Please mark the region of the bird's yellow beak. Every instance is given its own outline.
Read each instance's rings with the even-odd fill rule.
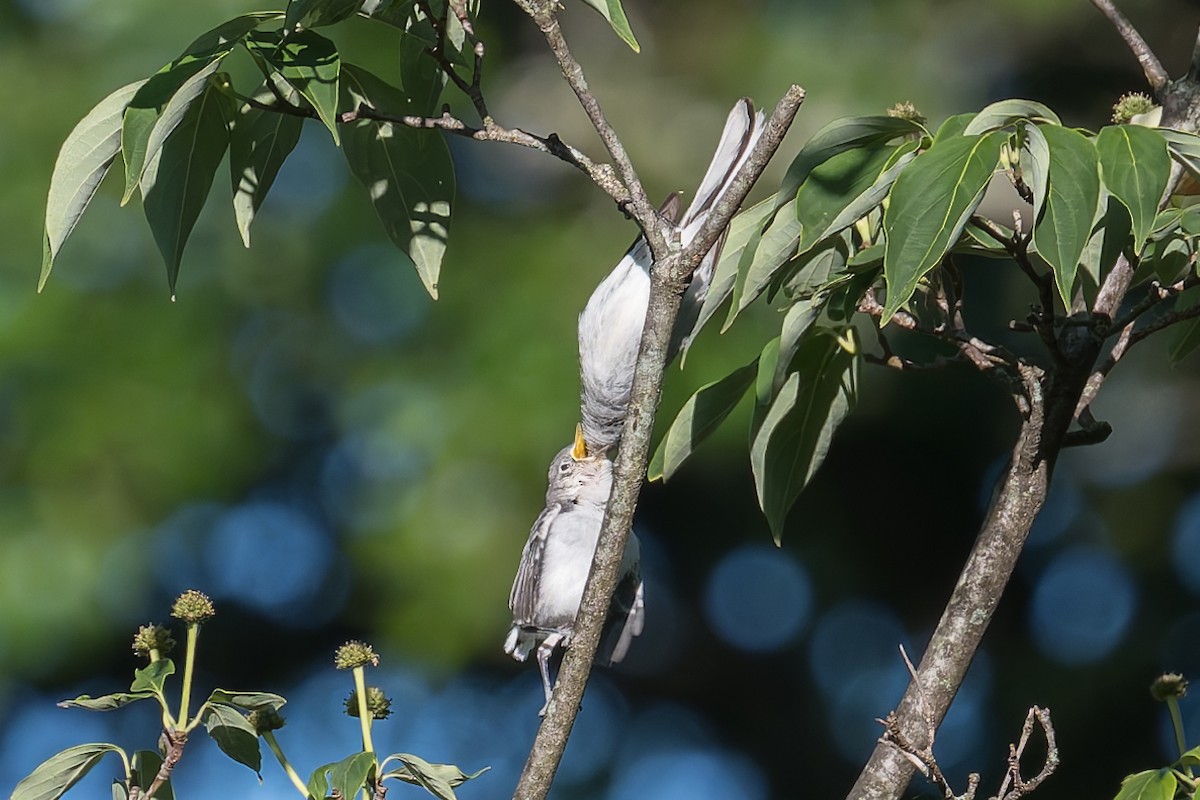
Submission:
[[[576,429],[574,444],[570,453],[573,459],[577,461],[581,461],[587,457],[587,450],[586,443],[583,437],[581,425],[577,424]]]

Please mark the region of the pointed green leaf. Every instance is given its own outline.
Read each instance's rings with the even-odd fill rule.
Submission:
[[[1020,99],[1009,99],[993,103],[981,110],[964,129],[964,135],[977,135],[1009,126],[1020,120],[1025,119],[1057,125],[1062,125],[1059,117],[1048,107],[1035,101]]]
[[[934,134],[933,143],[935,145],[948,139],[957,138],[965,135],[966,128],[969,126],[975,115],[969,112],[955,115],[946,119]]]
[[[154,782],[161,769],[163,761],[161,754],[155,751],[141,750],[133,754],[131,763],[133,775],[133,783],[145,790]],[[154,797],[158,800],[174,800],[173,788],[169,778],[156,791]]]
[[[887,295],[881,323],[886,323],[896,311],[911,298],[920,279],[937,265],[956,240],[979,203],[996,167],[1001,145],[1007,137],[1000,131],[980,136],[953,136],[938,142],[910,164],[897,179],[890,194],[890,202],[882,218],[886,239],[884,261]]]
[[[81,779],[109,752],[122,753],[121,747],[107,743],[89,743],[75,746],[59,752],[40,764],[33,772],[18,783],[10,796],[10,800],[56,800]]]
[[[438,768],[445,765],[434,765],[412,754],[400,753],[392,756],[403,763],[404,769],[396,773],[397,777],[426,789],[429,793],[442,800],[457,800],[450,782],[450,776]]]
[[[353,798],[364,786],[376,763],[375,754],[370,752],[358,752],[330,766],[330,788],[342,797],[347,798]]]
[[[1135,125],[1116,125],[1103,127],[1100,131],[1095,142],[1105,186],[1129,211],[1132,222],[1135,253],[1139,253],[1149,235],[1170,174],[1171,162],[1164,138],[1156,130]]]
[[[648,471],[648,480],[669,480],[699,444],[713,432],[735,408],[754,381],[757,368],[757,360],[735,370],[720,380],[702,386],[685,403],[660,443],[651,461]]]
[[[328,770],[333,766],[333,762],[319,767],[313,770],[307,783],[307,787],[309,800],[325,800],[329,794]]]
[[[1125,207],[1105,191],[1102,186],[1099,208],[1088,244],[1080,258],[1080,267],[1097,286],[1111,269],[1122,252],[1132,245],[1132,239],[1129,214]]]
[[[801,225],[796,213],[797,199],[793,199],[780,208],[755,245],[752,258],[740,267],[733,294],[733,299],[728,317],[722,328],[722,332],[728,330],[736,318],[768,285],[780,267],[795,255],[801,231]]]
[[[884,145],[868,145],[844,152],[815,167],[796,194],[796,212],[803,229],[799,246],[799,253],[806,252],[831,233],[831,224],[849,205],[874,186],[895,152],[896,148]],[[863,214],[858,214],[844,224],[845,228],[854,223]],[[887,190],[878,194],[880,201]],[[915,147],[915,143],[908,142],[909,148]]]
[[[1177,781],[1171,770],[1167,768],[1149,770],[1127,776],[1122,782],[1121,789],[1113,800],[1171,800],[1175,792]]]
[[[1052,268],[1064,307],[1070,308],[1072,288],[1081,257],[1090,240],[1100,194],[1097,151],[1091,140],[1073,129],[1057,126],[1047,125],[1027,130],[1028,137],[1043,136],[1049,155],[1048,172],[1043,174],[1041,161],[1033,161],[1029,167],[1028,179],[1036,199],[1045,197],[1041,207],[1035,206],[1035,225],[1033,233],[1033,243],[1038,253]]]
[[[847,241],[847,236],[845,234],[827,239],[816,248],[797,258],[780,273],[786,277],[780,289],[788,299],[794,301],[808,298],[816,294],[825,292],[833,285],[845,280],[850,256],[850,246]],[[882,245],[875,248],[882,259]]]
[[[438,131],[413,129],[375,120],[359,119],[345,130],[343,151],[352,171],[366,189],[388,236],[411,260],[431,296],[436,300],[439,271],[446,245],[454,196],[453,165],[445,141]],[[365,70],[346,64],[343,73],[343,85],[350,106],[393,108],[402,106],[405,100],[400,92]]]
[[[175,673],[175,667],[171,659],[161,659],[151,663],[144,668],[136,669],[134,673],[135,676],[130,689],[132,693],[150,692],[155,695],[161,695],[167,677]]]
[[[858,355],[852,329],[847,328],[844,341],[830,330],[803,339],[793,361],[796,371],[789,375],[754,434],[751,449],[751,462],[760,504],[776,541],[780,541],[787,514],[795,500],[823,462],[836,429],[852,409],[856,401]]]
[[[782,324],[774,373],[772,396],[778,393],[786,380],[791,365],[801,342],[823,311],[827,301],[825,296],[816,296],[798,300],[787,311]]]
[[[1019,164],[1022,177],[1033,195],[1034,217],[1035,223],[1045,203],[1050,165],[1050,148],[1045,136],[1037,125],[1029,124],[1021,127],[1021,149],[1019,155]]]
[[[305,30],[288,36],[285,41],[276,32],[256,32],[246,38],[247,45],[253,55],[279,75],[308,101],[331,134],[335,143],[340,143],[338,110],[341,63],[336,46],[328,39],[311,31]]]
[[[385,777],[395,777],[410,783],[418,783],[417,770],[423,775],[437,777],[454,789],[468,781],[474,779],[489,771],[491,767],[485,767],[473,773],[464,773],[458,766],[443,764],[432,764],[412,754],[401,753],[390,756],[385,763],[394,759],[399,760],[403,763],[416,765],[416,770],[409,766],[405,766],[394,772],[390,773]]]
[[[189,108],[156,155],[147,163],[141,186],[144,212],[166,266],[169,286],[173,297],[182,255],[188,238],[210,190],[214,176],[228,145],[229,137],[227,125],[234,113],[231,100],[211,83]]]
[[[773,196],[738,213],[731,221],[725,243],[711,279],[709,287],[696,322],[690,335],[684,339],[684,356],[699,332],[734,291],[739,271],[739,265],[748,249],[752,256],[760,238],[762,229],[776,209],[776,198]]]
[[[204,713],[205,728],[220,750],[232,759],[247,766],[257,773],[261,771],[261,752],[258,739],[258,733],[241,712],[229,706],[218,704],[211,704],[206,707]],[[353,797],[351,793],[345,797]]]
[[[898,117],[882,116],[861,116],[835,120],[814,134],[803,146],[789,167],[780,188],[777,204],[781,205],[792,198],[814,168],[840,153],[858,147],[887,143],[902,136],[927,135],[926,129],[914,121]]]
[[[267,112],[245,103],[239,111],[230,132],[230,169],[233,192],[233,204],[237,225],[245,246],[250,247],[250,227],[280,168],[299,140],[303,119],[292,114]],[[264,87],[255,93],[255,98],[270,102],[271,92]]]
[[[51,271],[54,259],[86,209],[120,149],[122,123],[126,108],[145,81],[137,81],[116,90],[101,101],[74,127],[61,147],[53,169],[47,201],[44,256],[38,286],[41,292]]]
[[[265,692],[233,692],[225,690],[217,689],[212,692],[207,700],[208,703],[217,703],[234,707],[248,711],[254,711],[268,708],[278,711],[287,702],[285,698],[277,694]]]
[[[825,224],[810,241],[809,234],[805,233],[800,246],[801,254],[824,239],[846,229],[880,205],[901,173],[917,155],[917,142],[908,142],[894,149],[885,170],[879,174],[872,184],[850,200],[833,219]]]
[[[306,29],[331,25],[348,18],[354,14],[362,4],[362,0],[289,0],[286,11],[284,25],[287,30]]]
[[[588,5],[595,9],[607,20],[612,28],[622,40],[626,42],[634,52],[640,52],[640,46],[633,33],[619,0],[582,0]]]
[[[211,80],[219,68],[221,59],[215,59],[184,82],[171,98],[156,119],[146,139],[143,156],[145,166],[139,179],[145,174],[149,164],[158,157],[167,139],[184,120],[193,105],[205,92],[210,86]],[[131,187],[127,187],[127,191],[131,191]]]
[[[155,697],[155,692],[147,690],[138,692],[122,693],[114,693],[94,698],[87,695],[82,695],[70,700],[61,701],[56,705],[61,708],[77,708],[96,711],[109,711],[126,706],[134,702]]]

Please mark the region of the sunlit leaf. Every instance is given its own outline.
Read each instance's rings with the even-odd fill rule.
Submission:
[[[1167,144],[1170,156],[1188,170],[1194,178],[1200,179],[1200,137],[1195,134],[1167,128],[1156,128],[1157,132],[1162,135]]]
[[[121,753],[121,747],[107,743],[91,743],[78,745],[59,752],[40,764],[34,771],[19,782],[10,796],[10,800],[56,800],[81,779],[108,753]]]
[[[362,0],[289,0],[285,18],[285,27],[290,31],[332,25],[353,15],[362,4]]]
[[[343,151],[352,171],[365,188],[389,238],[409,257],[431,296],[436,299],[439,272],[447,240],[455,189],[453,166],[446,143],[438,131],[414,129],[384,121],[360,119],[345,129]],[[393,108],[404,104],[404,94],[367,71],[347,64],[344,69],[343,87],[351,106]]]
[[[180,122],[154,158],[147,163],[141,186],[144,212],[166,266],[169,286],[173,297],[184,248],[209,192],[217,168],[228,146],[229,137],[227,125],[234,113],[232,101],[214,85],[210,85],[196,101],[190,105]]]
[[[147,750],[135,751],[132,757],[131,763],[134,784],[144,790],[148,789],[158,776],[164,760],[159,752]],[[173,786],[168,779],[156,790],[154,797],[159,800],[174,800]]]
[[[899,117],[881,116],[861,116],[835,120],[814,134],[803,146],[789,167],[780,188],[777,204],[781,205],[792,198],[797,190],[816,166],[843,152],[853,148],[886,143],[903,136],[922,135],[928,134],[925,128],[914,121]]]
[[[669,480],[699,444],[715,431],[736,406],[754,381],[757,365],[755,361],[734,371],[720,380],[702,386],[686,401],[657,448],[648,468],[648,480]]]
[[[157,118],[146,140],[143,156],[144,160],[143,177],[151,164],[159,155],[166,141],[171,135],[184,121],[192,107],[210,87],[211,79],[220,66],[220,59],[215,59],[186,80],[172,96]]]
[[[114,779],[112,786],[112,800],[128,800],[129,796],[129,788],[120,780]]]
[[[280,168],[299,140],[303,122],[302,118],[291,114],[270,112],[245,104],[238,112],[230,132],[230,169],[233,193],[233,204],[237,225],[245,246],[250,247],[250,227]],[[265,100],[271,97],[271,92],[264,88],[255,94],[255,98]]]
[[[277,73],[309,102],[332,135],[335,143],[340,143],[338,109],[341,63],[336,46],[329,39],[305,29],[283,39],[276,32],[258,32],[247,37],[246,42],[252,54]]]
[[[780,541],[787,514],[795,500],[824,460],[835,431],[855,405],[857,390],[857,367],[860,359],[852,329],[847,328],[843,338],[828,330],[814,330],[812,335],[804,337],[791,361],[793,370],[778,392],[754,433],[751,446],[751,462],[760,504],[776,541]]]
[[[1070,128],[1047,125],[1028,129],[1028,137],[1043,137],[1049,154],[1048,171],[1044,175],[1042,162],[1036,158],[1029,164],[1028,181],[1036,199],[1045,197],[1040,207],[1035,205],[1036,223],[1033,232],[1033,243],[1038,253],[1052,268],[1064,307],[1069,308],[1071,304],[1071,293],[1081,256],[1091,237],[1100,194],[1100,184],[1096,149],[1089,138]]]
[[[1060,125],[1062,120],[1048,107],[1035,101],[1020,99],[1009,99],[993,103],[981,110],[964,129],[964,135],[977,135],[1008,126],[1022,119]]]
[[[44,252],[37,291],[42,290],[51,271],[54,259],[86,209],[121,147],[121,131],[125,109],[145,81],[139,81],[127,85],[110,94],[94,107],[71,131],[58,154],[51,177],[45,219]]]
[[[261,771],[261,754],[257,732],[241,712],[228,706],[219,704],[211,704],[205,707],[204,716],[205,728],[220,750],[232,759],[247,766],[257,773]]]
[[[849,227],[880,205],[890,191],[893,184],[900,174],[917,155],[917,142],[908,142],[898,148],[893,149],[886,169],[878,175],[872,184],[864,189],[847,203],[836,216],[810,238],[806,230],[799,249],[801,253],[828,237]]]
[[[376,759],[374,753],[366,752],[358,752],[329,767],[331,789],[344,798],[353,798],[365,785],[368,777],[376,765]]]
[[[796,202],[794,198],[780,208],[753,248],[753,255],[749,262],[740,266],[729,315],[721,331],[728,330],[740,312],[746,308],[769,284],[776,271],[795,254],[802,226],[796,215]]]
[[[796,213],[802,226],[802,231],[798,252],[804,253],[834,231],[831,224],[852,203],[873,187],[897,148],[884,145],[868,145],[839,154],[814,168],[796,194]],[[875,194],[878,200],[840,227],[847,227],[877,204],[886,193],[886,189]],[[908,142],[909,147],[915,147],[915,143]]]
[[[1129,211],[1132,222],[1135,253],[1139,253],[1149,235],[1170,174],[1171,162],[1164,139],[1156,130],[1136,125],[1116,125],[1101,128],[1095,143],[1105,186]]]
[[[1150,770],[1130,775],[1123,780],[1120,791],[1113,800],[1171,800],[1175,792],[1177,781],[1172,771],[1166,768]]]
[[[485,768],[472,774],[464,773],[458,766],[432,763],[411,754],[400,753],[390,756],[388,760],[397,759],[404,765],[402,769],[388,774],[422,787],[441,800],[455,800],[453,789],[469,780],[477,778],[490,768]]]
[[[228,705],[248,711],[254,711],[269,708],[277,711],[287,702],[285,698],[277,694],[265,692],[231,692],[226,690],[216,689],[210,695],[207,702]]]
[[[955,241],[978,205],[996,167],[1001,145],[1006,137],[1001,131],[980,136],[953,136],[938,142],[906,168],[895,182],[882,220],[886,238],[884,261],[887,295],[881,322],[886,323],[896,311],[910,299],[922,277],[936,266]]]
[[[125,693],[114,693],[93,698],[88,695],[82,695],[73,699],[61,701],[56,705],[61,708],[77,708],[96,711],[111,711],[141,700],[155,697],[154,691],[144,691]]]
[[[142,668],[136,669],[134,673],[135,676],[130,689],[132,693],[150,692],[152,694],[161,695],[167,678],[175,672],[175,667],[171,659],[159,659]]]
[[[600,13],[609,23],[612,28],[622,40],[626,42],[634,52],[640,52],[640,46],[633,33],[619,0],[582,0]]]

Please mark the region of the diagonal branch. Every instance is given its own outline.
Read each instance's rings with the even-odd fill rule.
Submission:
[[[1187,76],[1188,81],[1195,81],[1200,78],[1200,31],[1198,31],[1196,44],[1195,44]]]
[[[1169,82],[1169,76],[1159,60],[1152,50],[1136,29],[1114,4],[1111,0],[1092,0],[1093,5],[1107,17],[1141,65],[1148,83],[1157,95],[1165,89]]]

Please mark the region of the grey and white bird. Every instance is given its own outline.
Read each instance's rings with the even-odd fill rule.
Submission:
[[[558,453],[549,467],[545,509],[537,517],[523,551],[508,603],[514,618],[503,649],[517,661],[524,662],[535,648],[547,706],[551,696],[549,662],[557,646],[569,647],[586,580],[592,564],[612,484],[612,463],[604,456],[588,456],[578,427],[575,442]],[[632,639],[642,632],[644,617],[644,588],[639,572],[639,544],[632,532],[621,563],[619,583],[611,604],[597,655],[598,662],[608,665],[623,660]]]
[[[597,286],[580,316],[578,334],[581,375],[581,423],[588,454],[605,454],[618,445],[627,412],[636,359],[649,300],[651,255],[645,236],[640,236],[606,278]],[[731,110],[714,156],[692,202],[676,225],[679,203],[677,195],[670,196],[659,214],[669,236],[678,228],[682,246],[689,246],[749,155],[765,125],[763,113],[754,111],[751,101],[743,97]],[[699,264],[682,299],[668,352],[669,363],[690,335],[700,313],[723,243],[723,235]]]

